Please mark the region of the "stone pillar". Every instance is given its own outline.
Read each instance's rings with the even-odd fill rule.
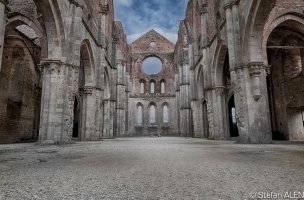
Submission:
[[[109,99],[105,99],[104,101],[103,99],[103,112],[104,114],[103,119],[104,117],[103,124],[103,139],[110,139],[114,138],[114,126],[113,122],[115,109],[112,108],[115,108],[115,102]]]
[[[109,8],[108,4],[100,4],[100,19],[99,36],[99,41],[103,48],[107,47],[106,46],[106,39],[105,35],[106,31],[106,22],[107,16],[109,12]]]
[[[242,59],[238,53],[239,51],[237,50],[238,46],[237,44],[240,39],[236,32],[239,26],[238,21],[238,17],[236,14],[238,10],[236,2],[232,0],[226,0],[225,3],[227,35],[228,40],[229,62],[230,66],[231,84],[234,89],[234,92],[237,118],[239,119],[238,124],[239,133],[241,138],[247,134],[249,130],[248,123],[248,118],[246,114],[248,111],[247,102],[246,79],[246,72],[244,72],[243,68],[238,66]],[[240,141],[245,142],[249,142],[244,139],[240,139]]]
[[[191,100],[190,95],[191,91],[190,84],[190,76],[189,55],[189,49],[185,48],[183,51],[183,57],[182,68],[181,66],[182,73],[180,87],[180,102],[181,106],[180,111],[181,122],[180,126],[181,132],[181,136],[191,137],[192,135],[192,119]]]
[[[131,120],[130,122],[131,117],[129,117],[130,109],[129,105],[130,101],[130,94],[132,85],[130,76],[128,73],[126,76],[126,93],[125,110],[125,119],[126,123],[125,128],[125,133],[128,134],[129,134],[129,130],[131,122]]]
[[[261,63],[259,64],[255,63],[243,64],[243,57],[241,54],[240,35],[239,14],[238,1],[234,0],[226,0],[225,4],[227,27],[229,58],[231,79],[235,97],[236,111],[239,133],[240,134],[239,141],[241,143],[268,143],[271,141],[271,137],[268,100],[266,80],[266,73],[264,68]]]
[[[226,94],[225,87],[221,86],[219,87],[215,87],[211,89],[212,91],[213,99],[212,104],[213,104],[212,108],[213,112],[213,130],[211,134],[209,135],[209,139],[213,139],[220,140],[229,139],[229,133],[228,114],[228,110],[227,108],[228,104],[226,100]]]
[[[247,71],[249,75],[246,82],[250,85],[247,96],[247,104],[249,112],[248,113],[249,125],[249,129],[247,135],[241,135],[241,142],[258,143],[270,143],[272,139],[271,124],[268,95],[267,88],[267,84],[266,79],[268,66],[266,66],[261,62],[252,62],[247,65],[248,69],[244,68],[243,70]]]
[[[201,18],[201,33],[202,31],[201,38],[201,44],[202,48],[205,48],[207,46],[208,42],[208,34],[207,30],[208,24],[207,19],[208,21],[208,6],[206,1],[204,0],[203,0],[201,4],[199,6],[199,11]]]
[[[118,55],[119,59],[117,59],[117,80],[116,84],[117,88],[117,93],[116,112],[116,136],[124,136],[125,134],[125,123],[126,125],[125,112],[126,112],[125,108],[126,94],[125,96],[126,90],[126,86],[125,81],[126,77],[125,76],[126,72],[126,68],[125,63],[126,63],[122,58],[122,56],[119,52]]]
[[[96,98],[94,94],[92,93],[95,93],[92,86],[84,86],[83,108],[82,111],[82,121],[81,140],[87,141],[96,140],[99,138],[95,135],[95,129],[96,123],[95,123],[96,103]]]
[[[42,144],[62,144],[71,142],[71,135],[73,126],[73,122],[70,116],[73,105],[70,101],[74,98],[70,97],[73,95],[68,86],[69,84],[69,77],[73,72],[69,66],[57,60],[47,60],[43,65],[43,78],[42,89],[41,106],[40,125],[40,129],[39,142]]]
[[[0,0],[0,70],[1,72],[2,58],[3,51],[4,45],[4,39],[5,31],[6,19],[8,10],[7,6],[8,2],[8,0]]]
[[[112,131],[112,137],[114,138],[116,135],[116,113],[117,95],[117,83],[116,85],[117,79],[117,71],[116,67],[109,70],[111,71],[110,90],[110,107],[111,115]]]
[[[102,127],[101,129],[102,123],[102,115],[103,117],[102,108],[102,100],[103,90],[98,86],[97,85],[95,92],[96,96],[95,119],[95,135],[96,140],[100,140],[102,137]]]

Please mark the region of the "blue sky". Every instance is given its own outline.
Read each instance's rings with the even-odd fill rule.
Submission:
[[[115,8],[115,20],[122,21],[126,33],[128,38],[129,44],[151,29],[156,30],[174,43],[176,42],[179,23],[185,16],[185,11],[188,0],[114,0]]]

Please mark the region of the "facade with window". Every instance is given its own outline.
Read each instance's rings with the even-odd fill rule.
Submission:
[[[130,136],[137,135],[141,136],[146,135],[160,134],[163,135],[179,135],[177,127],[177,116],[174,109],[170,109],[176,107],[174,82],[175,80],[175,75],[177,72],[176,66],[174,66],[173,54],[175,48],[174,44],[155,31],[151,30],[135,41],[131,45],[132,60],[131,72],[132,88],[131,90],[129,104],[129,129],[128,133]]]

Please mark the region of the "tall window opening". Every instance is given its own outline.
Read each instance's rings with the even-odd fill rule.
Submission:
[[[144,94],[144,90],[145,86],[144,82],[141,82],[140,85],[140,93],[143,94]]]
[[[169,106],[165,105],[163,107],[163,123],[169,123],[169,112],[168,107]]]
[[[165,82],[163,80],[161,83],[161,93],[164,94],[165,92]]]
[[[149,123],[152,124],[156,123],[156,109],[154,105],[151,105],[149,109]]]
[[[153,93],[151,94],[155,93],[155,83],[153,82],[151,82],[150,87],[150,93]]]
[[[139,104],[137,107],[137,125],[139,126],[143,125],[143,106]]]

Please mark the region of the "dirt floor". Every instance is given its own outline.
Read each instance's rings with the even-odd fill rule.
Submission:
[[[0,145],[0,199],[6,200],[33,199],[53,200],[74,199],[172,199],[200,199],[204,200],[215,199],[258,199],[264,195],[272,195],[273,198],[264,199],[275,199],[273,195],[278,194],[286,195],[286,192],[293,192],[287,194],[299,195],[304,192],[304,144],[248,145],[235,144],[231,141],[210,141],[201,139],[173,138],[161,138],[126,138],[96,142],[81,142],[65,146],[46,146],[42,147],[35,144]]]

